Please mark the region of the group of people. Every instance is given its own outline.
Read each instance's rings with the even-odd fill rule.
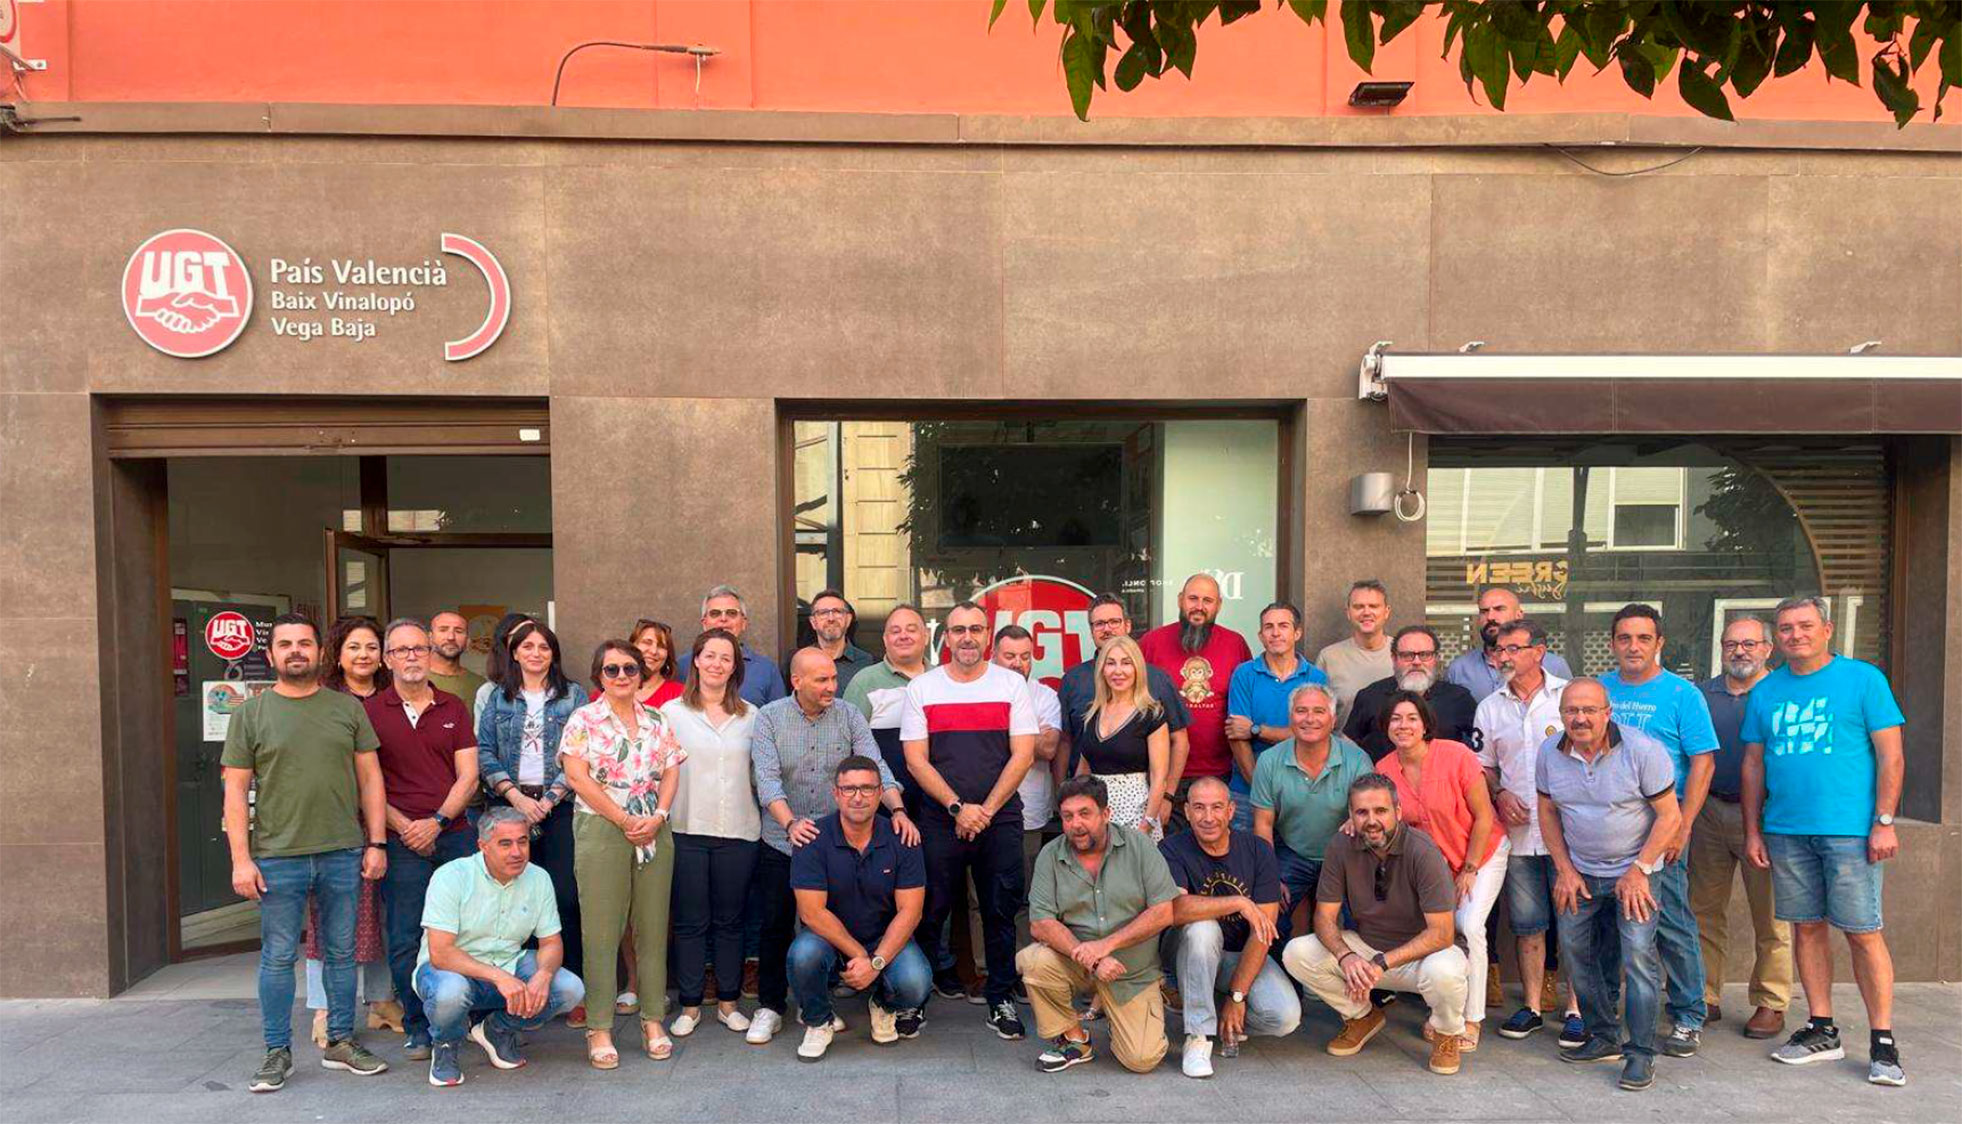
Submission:
[[[1741,867],[1757,937],[1747,1037],[1782,1034],[1795,960],[1810,1016],[1770,1057],[1794,1065],[1845,1056],[1832,1014],[1830,926],[1846,934],[1871,1028],[1869,1080],[1905,1084],[1891,1025],[1892,967],[1881,931],[1880,865],[1895,854],[1903,718],[1880,671],[1834,650],[1826,603],[1804,596],[1724,628],[1722,675],[1695,685],[1662,667],[1663,621],[1651,606],[1629,604],[1612,619],[1613,668],[1577,677],[1506,588],[1479,596],[1476,646],[1441,670],[1438,635],[1420,623],[1391,632],[1388,592],[1372,580],[1348,590],[1350,635],[1305,658],[1300,608],[1277,601],[1259,614],[1259,653],[1219,621],[1220,587],[1203,573],[1181,587],[1178,620],[1136,637],[1123,600],[1099,595],[1088,612],[1095,652],[1051,687],[1031,677],[1036,639],[965,601],[944,614],[937,665],[925,616],[908,604],[889,612],[879,658],[852,643],[853,608],[837,590],[810,599],[811,642],[780,665],[746,645],[747,609],[734,588],[712,588],[686,653],[665,623],[645,619],[592,652],[589,689],[573,682],[552,629],[518,613],[498,623],[482,682],[459,665],[461,618],[338,621],[327,638],[298,614],[275,620],[268,653],[278,681],[234,715],[223,755],[234,889],[262,905],[260,996],[267,1052],[250,1088],[276,1091],[290,1075],[294,967],[307,932],[321,967],[323,1067],[367,1075],[388,1067],[354,1037],[359,933],[380,931],[409,1059],[427,1060],[432,1085],[460,1084],[465,1038],[501,1069],[524,1065],[523,1034],[560,1015],[583,1030],[592,1067],[618,1068],[615,1016],[638,1017],[633,1049],[658,1062],[707,1020],[765,1046],[797,1007],[800,1059],[820,1061],[846,1026],[834,999],[864,991],[874,1043],[917,1037],[932,999],[977,1002],[1001,1039],[1026,1037],[1018,1002],[1033,1009],[1044,1072],[1091,1062],[1098,1020],[1119,1065],[1145,1073],[1168,1053],[1167,1007],[1183,1020],[1182,1072],[1204,1079],[1249,1036],[1294,1034],[1310,995],[1343,1019],[1327,1052],[1349,1057],[1381,1031],[1398,992],[1422,996],[1431,1072],[1456,1074],[1503,994],[1495,926],[1504,900],[1523,1000],[1497,1033],[1526,1040],[1555,1020],[1563,1061],[1620,1063],[1620,1088],[1651,1086],[1656,1054],[1690,1057],[1720,1013],[1728,899]]]

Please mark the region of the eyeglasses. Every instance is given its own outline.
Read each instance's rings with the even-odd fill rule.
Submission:
[[[846,609],[835,607],[830,608],[818,609],[812,610],[809,615],[813,618],[818,618],[841,617],[847,615]]]
[[[984,624],[979,625],[959,626],[947,626],[944,631],[950,635],[957,636],[973,635],[986,636],[988,626]]]
[[[433,651],[429,645],[416,645],[414,646],[400,646],[388,649],[386,654],[393,658],[426,657]]]
[[[637,664],[619,664],[607,663],[601,669],[603,678],[639,678],[642,674],[642,667]]]
[[[1766,642],[1754,640],[1743,640],[1739,641],[1721,641],[1721,650],[1726,651],[1747,651],[1762,647],[1770,647]]]
[[[1499,653],[1506,656],[1516,655],[1523,651],[1541,647],[1537,644],[1509,644],[1496,646],[1495,650]]]
[[[844,796],[864,798],[877,796],[881,790],[881,786],[877,784],[862,784],[860,785],[836,785],[836,791]]]
[[[1398,651],[1393,652],[1394,658],[1422,662],[1432,662],[1438,658],[1438,653],[1434,650],[1420,652]]]
[[[1565,717],[1584,717],[1591,718],[1600,716],[1608,712],[1608,707],[1600,706],[1576,706],[1572,707],[1560,707],[1560,714]]]

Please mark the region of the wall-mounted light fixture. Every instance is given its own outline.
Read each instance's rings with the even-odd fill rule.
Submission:
[[[1363,81],[1356,85],[1349,96],[1348,103],[1351,107],[1387,109],[1400,105],[1406,98],[1414,83],[1409,81]]]

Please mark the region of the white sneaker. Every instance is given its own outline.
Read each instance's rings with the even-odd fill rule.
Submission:
[[[686,1037],[692,1034],[698,1026],[701,1020],[699,1014],[692,1015],[684,1012],[671,1021],[670,1028],[671,1034],[675,1037]]]
[[[807,1027],[802,1041],[797,1050],[797,1054],[800,1060],[814,1062],[822,1058],[830,1046],[835,1034],[831,1025]]]
[[[835,1033],[842,1033],[848,1029],[846,1021],[834,1011],[834,1016],[830,1024],[830,1029]],[[807,1027],[811,1026],[804,1021],[800,1012],[798,1018],[799,1024]]]
[[[718,1007],[716,1017],[719,1022],[733,1032],[741,1033],[746,1031],[751,1025],[751,1020],[739,1009],[725,1013]]]
[[[1213,1042],[1208,1036],[1192,1035],[1187,1038],[1183,1052],[1182,1067],[1185,1077],[1199,1079],[1210,1078],[1214,1072],[1212,1062]]]
[[[765,1045],[771,1041],[782,1025],[782,1016],[776,1011],[761,1007],[750,1021],[745,1037],[746,1043],[754,1045]]]
[[[870,1002],[868,1006],[871,1039],[875,1044],[886,1045],[897,1041],[899,1037],[896,1024],[896,1017],[894,1013],[883,1008],[875,1002]]]

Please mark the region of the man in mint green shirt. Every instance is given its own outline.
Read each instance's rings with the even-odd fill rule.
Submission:
[[[433,1041],[429,1081],[440,1088],[464,1081],[456,1049],[466,1036],[483,1048],[494,1067],[511,1070],[526,1064],[519,1045],[519,1032],[537,1029],[584,1000],[584,982],[561,966],[564,951],[553,883],[547,871],[530,864],[530,823],[514,809],[499,807],[486,811],[478,823],[479,854],[445,863],[429,880],[423,915],[424,934],[414,986],[425,1007]],[[533,936],[539,943],[535,952],[522,948]],[[474,1012],[491,1012],[472,1027]]]
[[[1277,920],[1278,942],[1284,942],[1291,932],[1295,904],[1312,901],[1328,840],[1348,818],[1348,787],[1355,779],[1375,770],[1368,754],[1353,742],[1334,733],[1338,704],[1335,691],[1328,684],[1308,683],[1295,687],[1286,700],[1292,741],[1277,743],[1259,757],[1252,780],[1253,832],[1275,847],[1282,890],[1282,909]]]

